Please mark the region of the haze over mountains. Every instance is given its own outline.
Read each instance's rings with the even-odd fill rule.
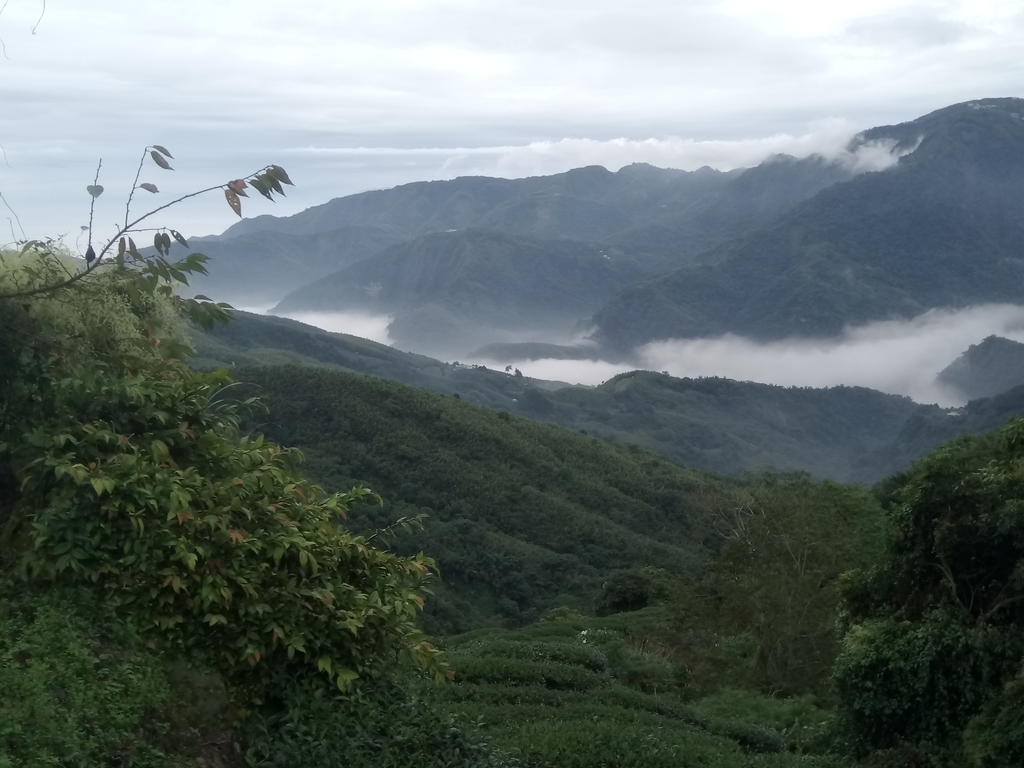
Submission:
[[[607,360],[619,366],[602,372],[649,366],[692,375],[715,375],[723,371],[686,368],[696,357],[694,343],[721,340],[719,357],[754,359],[763,347],[768,368],[784,349],[814,347],[807,358],[821,357],[864,324],[911,320],[931,310],[968,311],[989,319],[972,338],[957,336],[928,359],[925,385],[901,383],[907,371],[876,379],[823,383],[861,383],[940,402],[965,401],[968,391],[940,382],[932,389],[933,376],[968,346],[992,334],[1013,336],[1018,320],[979,308],[996,303],[1013,309],[1021,300],[1024,276],[1024,99],[985,99],[952,106],[900,125],[875,128],[855,136],[841,159],[772,157],[754,168],[722,173],[709,168],[688,172],[631,164],[614,173],[594,166],[556,175],[513,180],[476,177],[413,184],[340,198],[289,217],[261,216],[241,221],[218,237],[192,240],[191,246],[213,257],[212,270],[196,289],[241,306],[276,305],[275,313],[344,312],[386,318],[390,343],[438,358],[516,363],[541,358]],[[784,383],[802,383],[768,370],[748,371],[737,376]],[[584,370],[581,363],[543,370]]]

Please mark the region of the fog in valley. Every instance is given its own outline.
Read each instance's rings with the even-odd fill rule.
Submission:
[[[300,312],[280,315],[285,317],[335,333],[343,333],[364,338],[383,344],[389,344],[388,331],[388,326],[392,318],[388,315],[374,315],[351,311],[349,312]]]
[[[861,386],[910,397],[916,401],[950,407],[962,405],[964,398],[935,382],[937,374],[971,346],[992,334],[1024,342],[1024,306],[997,304],[957,310],[932,310],[912,319],[877,322],[848,329],[841,337],[829,339],[792,339],[761,344],[732,334],[716,338],[659,341],[642,346],[627,360],[500,359],[468,356],[454,351],[444,357],[448,360],[500,370],[510,365],[532,378],[595,386],[619,373],[639,368],[666,372],[677,377],[719,377],[787,386],[829,387],[838,385]],[[287,317],[333,332],[350,334],[388,345],[388,316],[348,312],[316,313],[291,313]],[[586,337],[559,334],[543,339],[535,331],[513,340],[564,345],[587,346]]]
[[[862,386],[890,393],[906,395],[921,403],[937,403],[946,407],[964,404],[961,397],[936,383],[935,376],[974,343],[978,343],[991,334],[1024,341],[1024,306],[990,305],[955,311],[933,310],[908,321],[878,322],[850,329],[839,339],[819,340],[792,340],[760,344],[739,337],[659,342],[647,345],[638,353],[645,369],[664,370],[675,376],[716,376],[791,386],[827,387],[841,384]]]

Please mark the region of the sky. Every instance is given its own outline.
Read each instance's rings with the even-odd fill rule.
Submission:
[[[89,185],[102,158],[95,226],[98,239],[124,217],[125,201],[146,144],[161,144],[173,153],[172,172],[146,162],[140,180],[158,185],[157,196],[139,191],[133,213],[276,163],[287,169],[296,185],[280,202],[243,200],[243,214],[291,214],[341,195],[414,181],[477,174],[513,177],[557,172],[591,163],[615,169],[637,160],[680,169],[749,167],[773,152],[835,154],[858,129],[908,120],[951,103],[992,96],[1024,96],[1024,3],[1005,0],[827,3],[798,0],[419,0],[265,2],[259,0],[0,0],[0,147],[0,241],[63,235],[70,247],[84,248],[80,228],[88,223]],[[210,195],[175,206],[157,221],[192,235],[220,233],[236,219],[222,198]]]

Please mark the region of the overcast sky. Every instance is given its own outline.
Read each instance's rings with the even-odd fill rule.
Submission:
[[[556,172],[588,163],[617,168],[634,160],[680,168],[748,166],[772,152],[836,151],[855,130],[907,120],[951,103],[989,96],[1024,96],[1024,4],[1010,0],[830,3],[788,0],[373,0],[368,2],[287,0],[45,0],[0,0],[0,94],[1,194],[18,214],[29,237],[66,234],[71,245],[88,217],[87,192],[99,157],[104,163],[97,232],[113,230],[144,145],[161,143],[175,155],[173,174],[148,165],[142,178],[161,187],[154,203],[276,163],[288,169],[297,186],[286,202],[244,201],[246,214],[291,213],[344,194],[411,181],[475,173],[509,176]],[[212,197],[182,206],[162,221],[189,234],[220,232],[236,219],[223,200]],[[10,239],[6,208],[1,241]]]

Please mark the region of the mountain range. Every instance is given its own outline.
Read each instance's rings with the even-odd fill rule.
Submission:
[[[686,338],[733,333],[757,339],[777,339],[794,336],[826,337],[840,334],[845,327],[872,321],[912,317],[933,308],[960,308],[974,304],[1021,301],[1024,275],[1024,100],[989,99],[948,107],[909,123],[865,131],[854,142],[889,142],[896,153],[905,152],[892,167],[838,183],[805,200],[767,226],[701,254],[697,262],[628,288],[594,316],[599,336],[608,345],[627,348],[655,339]]]
[[[757,339],[836,335],[854,323],[914,316],[932,308],[1021,300],[1024,266],[1024,99],[986,99],[947,107],[908,123],[871,129],[856,136],[840,159],[772,157],[751,170],[684,172],[633,164],[614,173],[594,166],[552,176],[512,180],[472,177],[414,184],[340,198],[290,217],[243,220],[220,236],[198,243],[252,304],[254,294],[278,302],[278,312],[343,311],[389,316],[392,342],[430,355],[407,353],[280,319],[242,315],[231,328],[200,340],[198,364],[311,363],[370,373],[651,450],[703,469],[732,473],[767,467],[862,483],[878,482],[951,437],[996,426],[1019,408],[1012,388],[1024,383],[1022,344],[987,338],[942,372],[936,383],[972,402],[960,411],[919,405],[905,398],[850,386],[816,390],[638,372],[618,375],[596,388],[572,387],[448,361],[473,352],[511,360],[541,357],[630,360],[630,350],[654,339],[735,333]],[[202,290],[228,286],[214,271]],[[857,161],[861,154],[885,160],[867,167]]]
[[[870,129],[855,136],[839,158],[773,156],[752,169],[721,172],[706,168],[691,172],[634,164],[615,172],[592,166],[554,175],[513,180],[478,177],[416,183],[339,198],[289,217],[260,216],[239,222],[220,236],[196,239],[190,245],[212,257],[211,274],[196,285],[198,291],[248,306],[276,304],[278,312],[323,311],[356,312],[388,316],[390,340],[402,347],[453,359],[488,344],[567,342],[588,333],[605,356],[628,357],[633,349],[650,341],[735,334],[759,340],[835,336],[853,324],[916,316],[930,309],[1019,301],[1024,275],[1024,99],[985,99],[947,107],[907,123]],[[861,163],[863,155],[883,162]]]

